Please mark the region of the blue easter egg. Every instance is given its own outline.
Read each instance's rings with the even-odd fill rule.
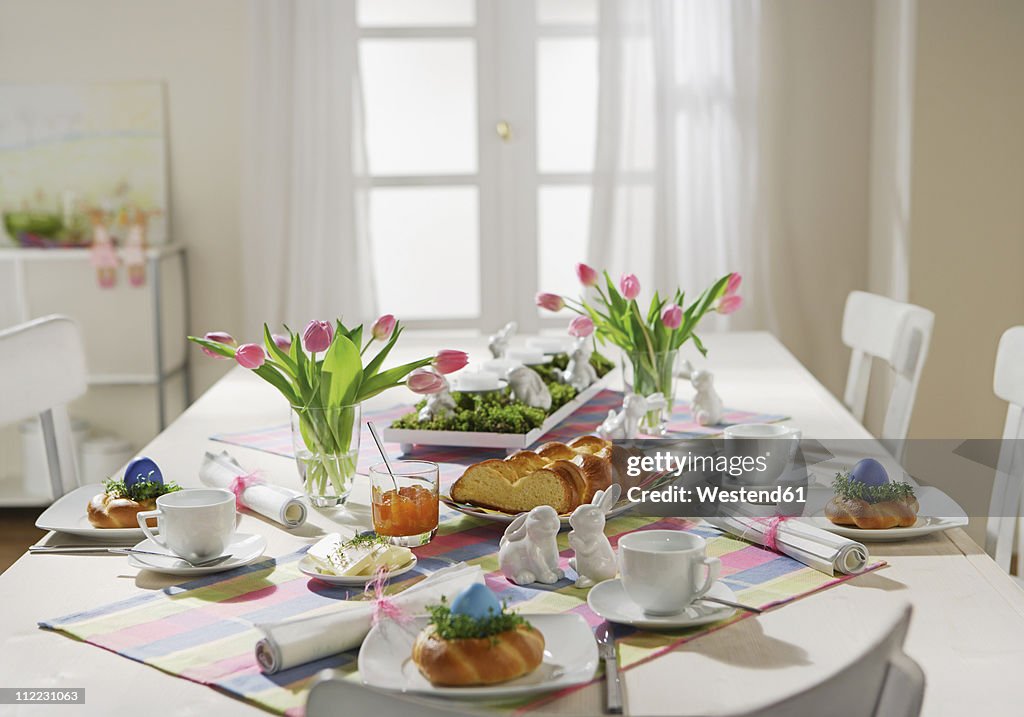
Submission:
[[[151,459],[147,457],[139,457],[130,462],[126,468],[124,475],[124,482],[126,487],[130,487],[138,483],[146,481],[162,485],[164,483],[162,473],[157,464]]]
[[[483,584],[475,583],[466,588],[455,597],[451,604],[451,613],[466,615],[478,620],[501,613],[502,608],[494,593]]]
[[[883,465],[876,460],[871,458],[865,458],[858,462],[851,471],[850,477],[854,480],[868,486],[877,486],[889,484],[889,477],[886,470]]]

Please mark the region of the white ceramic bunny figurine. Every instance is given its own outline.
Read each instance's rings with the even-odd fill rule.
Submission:
[[[597,433],[602,437],[608,440],[619,439],[632,439],[638,436],[640,423],[645,413],[655,410],[662,410],[666,407],[667,403],[663,395],[659,393],[652,394],[646,398],[637,394],[629,393],[624,396],[622,410],[617,413],[613,410],[609,410],[607,417],[597,429]]]
[[[518,366],[509,370],[506,375],[514,399],[529,406],[548,411],[552,405],[552,399],[550,391],[538,373],[526,366]]]
[[[693,416],[699,425],[704,426],[716,425],[721,422],[724,410],[722,401],[713,384],[713,374],[705,370],[699,370],[692,372],[690,379],[696,391],[691,408]]]
[[[591,503],[577,507],[573,512],[569,520],[572,529],[568,536],[568,543],[574,550],[574,557],[570,559],[569,564],[577,573],[576,588],[588,588],[599,582],[614,578],[617,572],[616,556],[604,531],[607,514],[618,500],[621,494],[621,485],[614,484],[604,491],[597,491]]]
[[[570,385],[578,391],[582,391],[598,380],[596,371],[590,362],[592,350],[587,344],[585,338],[577,341],[565,370],[558,374],[561,382]]]
[[[547,584],[555,583],[565,575],[558,565],[557,534],[561,526],[557,513],[552,506],[542,505],[516,517],[506,530],[500,541],[499,554],[499,568],[510,581],[518,585],[525,585],[535,582]]]
[[[510,321],[495,333],[489,337],[488,347],[494,359],[501,359],[506,355],[511,337],[516,333],[518,326],[516,321]]]

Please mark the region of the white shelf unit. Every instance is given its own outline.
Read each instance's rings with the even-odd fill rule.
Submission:
[[[179,376],[184,407],[188,405],[191,392],[191,379],[186,349],[188,306],[188,271],[184,245],[170,244],[146,249],[146,283],[138,288],[130,286],[122,263],[115,288],[99,288],[87,248],[40,249],[13,247],[0,247],[0,328],[57,312],[75,319],[82,327],[91,387],[128,386],[152,387],[155,392],[155,426],[158,432],[167,425],[168,383]],[[48,505],[49,499],[24,493],[18,475],[0,475],[0,506]]]

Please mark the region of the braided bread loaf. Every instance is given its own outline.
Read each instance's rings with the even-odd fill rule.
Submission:
[[[452,486],[451,497],[455,501],[512,513],[526,512],[540,505],[551,505],[558,513],[569,513],[581,504],[589,503],[597,491],[606,489],[611,485],[617,462],[616,449],[609,441],[595,436],[581,436],[567,443],[549,442],[532,451],[519,451],[504,459],[490,459],[470,466]]]
[[[489,637],[479,638],[443,639],[435,633],[433,625],[426,627],[417,637],[414,643],[412,657],[422,674],[434,685],[460,686],[493,684],[512,680],[533,671],[542,663],[545,643],[543,635],[531,625],[525,624]]]
[[[855,526],[861,529],[876,530],[900,527],[911,527],[916,523],[919,506],[918,501],[912,497],[908,499],[869,503],[864,500],[835,496],[827,504],[824,511],[827,518],[834,524]]]

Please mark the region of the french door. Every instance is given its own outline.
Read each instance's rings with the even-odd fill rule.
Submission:
[[[553,320],[540,315],[532,300],[538,290],[575,292],[574,263],[584,257],[588,227],[597,107],[597,0],[357,0],[357,10],[370,182],[370,224],[379,307],[417,327],[491,330],[514,318],[526,332]]]

